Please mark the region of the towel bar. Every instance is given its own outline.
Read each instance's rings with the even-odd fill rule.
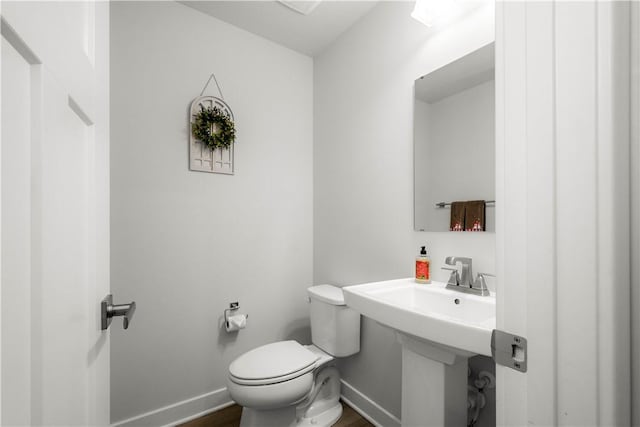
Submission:
[[[435,206],[439,208],[443,208],[451,205],[451,202],[440,202],[435,204]],[[488,205],[489,204],[495,205],[495,201],[493,200],[488,200],[484,202]]]

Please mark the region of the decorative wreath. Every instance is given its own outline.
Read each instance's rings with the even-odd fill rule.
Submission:
[[[194,114],[194,120],[192,124],[192,132],[195,138],[207,146],[212,149],[221,148],[228,149],[235,140],[235,128],[234,123],[229,116],[216,106],[206,108],[201,105],[201,110],[198,114]]]

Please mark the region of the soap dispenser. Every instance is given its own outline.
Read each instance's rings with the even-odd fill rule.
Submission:
[[[430,259],[427,254],[426,247],[421,245],[421,249],[418,257],[416,257],[415,270],[415,278],[416,282],[426,284],[431,283],[430,274]]]

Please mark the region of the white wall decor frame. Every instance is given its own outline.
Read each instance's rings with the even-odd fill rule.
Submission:
[[[211,108],[216,107],[229,116],[233,122],[234,119],[233,112],[223,99],[212,96],[199,96],[193,100],[190,107],[189,122],[189,169],[194,171],[234,175],[234,142],[226,149],[219,148],[215,149],[211,149],[195,138],[191,129],[191,125],[194,115],[198,114],[202,108]]]

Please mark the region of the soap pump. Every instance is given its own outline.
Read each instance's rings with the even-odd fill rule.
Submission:
[[[426,250],[426,246],[422,246],[418,257],[416,257],[415,270],[415,278],[416,282],[426,284],[431,283],[430,274],[430,260]]]

